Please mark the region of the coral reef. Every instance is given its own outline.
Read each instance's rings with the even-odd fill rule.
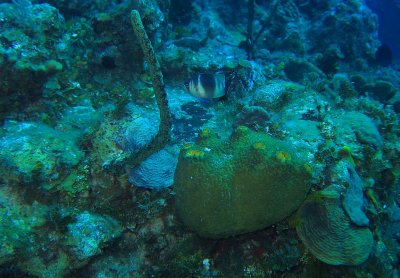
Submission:
[[[400,77],[396,51],[380,41],[377,32],[382,26],[367,4],[394,5],[395,1],[291,0],[287,1],[189,0],[92,1],[72,0],[8,0],[0,3],[0,277],[352,277],[399,277],[400,243],[400,142]],[[217,73],[225,76],[224,98],[200,101],[185,91],[184,81],[190,77]]]

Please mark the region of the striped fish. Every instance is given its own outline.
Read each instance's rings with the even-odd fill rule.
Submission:
[[[212,74],[208,73],[202,73],[194,75],[193,77],[185,82],[186,89],[192,96],[200,98],[207,99],[219,98],[225,95],[225,74],[221,72]]]

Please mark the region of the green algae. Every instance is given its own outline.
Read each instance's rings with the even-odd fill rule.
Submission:
[[[27,181],[38,178],[47,180],[52,177],[56,177],[58,169],[62,165],[74,166],[80,161],[83,155],[82,151],[75,145],[76,138],[75,137],[53,129],[43,124],[33,123],[23,123],[9,122],[6,127],[7,133],[4,137],[0,138],[0,159],[7,168],[14,169],[21,175],[25,176]]]

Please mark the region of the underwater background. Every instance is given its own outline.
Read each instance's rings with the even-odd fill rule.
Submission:
[[[398,277],[400,269],[400,143],[399,139],[400,95],[400,1],[394,0],[141,0],[43,1],[13,0],[0,3],[0,277]]]

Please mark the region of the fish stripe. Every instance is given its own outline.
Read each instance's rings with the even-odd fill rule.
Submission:
[[[205,98],[217,98],[222,97],[225,93],[225,76],[223,73],[219,73],[213,74],[204,73],[194,76],[189,80],[187,88],[190,94],[196,97]]]
[[[225,93],[225,75],[221,73],[219,73],[215,75],[215,76],[217,83],[215,95],[215,97],[222,97]]]
[[[214,92],[216,88],[216,80],[214,75],[212,74],[199,74],[199,83],[201,84],[205,91]]]

